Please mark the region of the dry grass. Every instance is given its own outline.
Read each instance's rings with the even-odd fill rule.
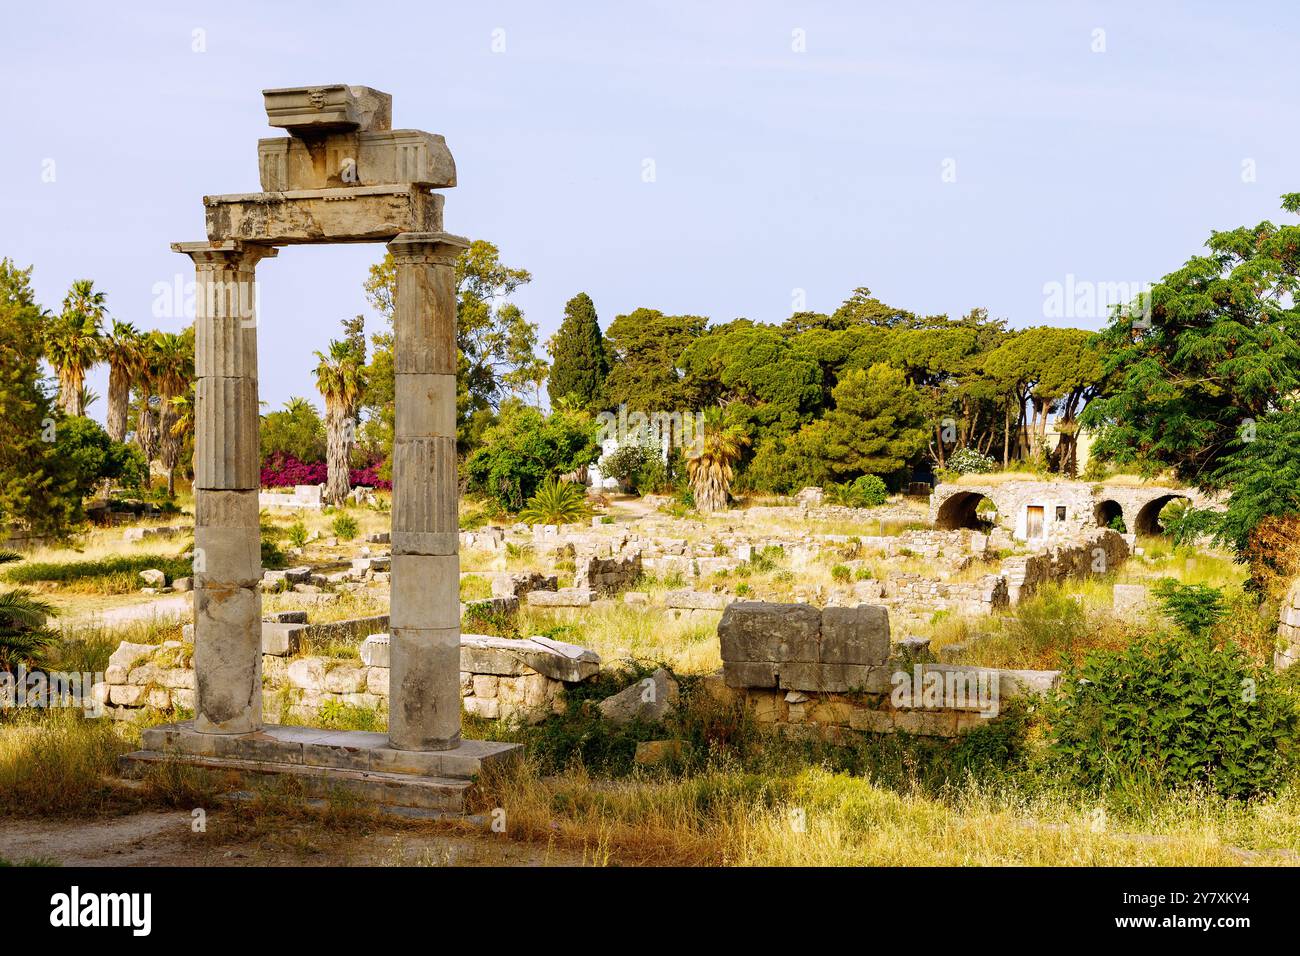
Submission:
[[[717,771],[676,780],[637,775],[620,781],[597,780],[578,769],[547,779],[526,765],[517,776],[488,782],[487,803],[505,809],[508,835],[515,840],[556,842],[597,865],[876,866],[1030,865],[1145,866],[1238,865],[1245,862],[1293,865],[1300,861],[1299,801],[1293,790],[1261,805],[1230,804],[1197,795],[1172,798],[1136,814],[1108,815],[1104,808],[1053,794],[1030,796],[1013,789],[969,782],[942,798],[889,790],[862,778],[812,768],[788,777],[767,777]]]

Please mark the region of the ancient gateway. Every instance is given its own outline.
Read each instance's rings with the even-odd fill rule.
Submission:
[[[195,720],[149,731],[136,763],[170,752],[240,770],[288,773],[354,784],[374,796],[394,786],[429,790],[428,806],[452,808],[483,762],[509,756],[516,746],[461,740],[460,628],[456,442],[456,302],[453,266],[467,240],[443,231],[443,196],[432,190],[456,185],[455,165],[442,135],[391,128],[391,95],[366,87],[332,85],[263,91],[268,122],[290,135],[258,141],[261,193],[205,196],[207,240],[173,244],[173,249],[190,257],[196,266],[195,639],[196,707]],[[393,473],[389,732],[387,736],[264,725],[262,712],[257,339],[255,272],[284,245],[385,241],[397,264],[394,330],[396,395]]]

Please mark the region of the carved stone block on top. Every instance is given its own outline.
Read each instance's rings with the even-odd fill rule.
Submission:
[[[391,129],[391,95],[368,87],[331,84],[322,86],[272,89],[262,91],[269,125],[286,129],[295,136],[310,136],[333,131],[357,130],[378,131]]]
[[[456,171],[453,158],[442,136],[417,130],[333,133],[313,138],[286,137],[261,139],[258,146],[260,182],[266,192],[412,183],[435,188],[456,186]]]

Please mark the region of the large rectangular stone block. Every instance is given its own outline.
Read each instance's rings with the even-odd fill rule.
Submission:
[[[390,698],[389,741],[393,749],[415,751],[447,750],[456,747],[460,741],[461,704],[459,660],[460,654],[459,627],[441,629],[425,628],[393,628],[390,634]]]
[[[261,728],[261,594],[256,588],[199,587],[194,592],[195,626],[194,666],[196,675],[196,729],[204,733],[223,734],[251,733]]]
[[[207,234],[210,240],[245,240],[278,245],[324,242],[377,241],[392,239],[404,232],[439,232],[442,227],[443,197],[420,186],[403,184],[348,188],[225,195],[204,197]]]
[[[832,664],[871,665],[884,663],[890,655],[890,633],[888,612],[885,607],[864,605],[857,607],[827,607],[821,611],[821,663]]]
[[[457,554],[435,556],[397,554],[392,559],[390,614],[390,626],[394,628],[455,628],[460,621],[459,582],[459,558]]]
[[[834,693],[845,693],[851,691],[879,693],[888,688],[888,672],[883,666],[794,662],[779,664],[779,685],[782,689]]]
[[[456,186],[455,164],[442,136],[417,130],[333,132],[308,139],[297,137],[259,139],[258,148],[261,187],[267,192],[322,189],[408,183],[433,188]]]
[[[456,398],[457,384],[455,374],[413,373],[396,373],[395,378],[395,438],[416,438],[455,437],[457,406]]]
[[[195,427],[195,487],[203,489],[236,490],[255,490],[259,487],[260,469],[258,389],[256,378],[204,378],[196,380]]]
[[[727,607],[718,628],[723,661],[759,662],[764,661],[784,662],[789,661],[815,662],[819,659],[821,615],[817,608],[804,604],[784,604],[764,602],[734,602]]]

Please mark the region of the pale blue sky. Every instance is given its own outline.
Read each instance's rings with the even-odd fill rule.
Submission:
[[[1043,323],[1045,283],[1154,281],[1200,248],[1210,229],[1281,218],[1277,196],[1300,188],[1295,6],[1283,3],[490,3],[26,3],[6,9],[0,51],[6,111],[0,160],[0,254],[34,266],[41,303],[55,309],[72,279],[90,276],[108,295],[113,316],[178,330],[182,318],[154,319],[155,285],[193,272],[168,243],[203,238],[202,194],[257,190],[256,139],[280,133],[265,126],[260,89],[335,82],[375,86],[394,96],[394,126],[443,133],[456,158],[461,184],[446,197],[447,230],[497,242],[507,263],[531,269],[535,279],[516,299],[546,338],[558,325],[564,302],[580,289],[593,296],[603,325],[637,306],[771,322],[785,319],[800,288],[810,310],[831,311],[859,284],[902,308],[957,314],[979,305],[1019,326]],[[381,246],[289,248],[262,266],[261,392],[273,406],[296,394],[313,396],[311,352],[337,333],[339,320],[365,308],[360,284]],[[654,160],[655,182],[643,182],[644,160]],[[207,52],[193,52],[195,30],[202,30]],[[1062,324],[1098,325],[1087,315]],[[90,383],[103,396],[103,370]]]

